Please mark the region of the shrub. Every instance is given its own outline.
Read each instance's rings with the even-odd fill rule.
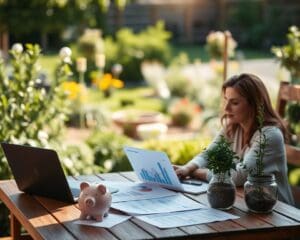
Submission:
[[[107,68],[109,69],[114,65],[112,64],[118,63],[124,66],[123,71],[121,74],[120,79],[127,81],[136,82],[141,80],[142,78],[140,67],[142,61],[147,60],[157,60],[163,63],[165,63],[169,60],[171,51],[168,41],[170,38],[170,33],[165,30],[163,22],[159,22],[154,26],[150,26],[145,30],[135,35],[132,30],[126,28],[119,30],[116,34],[116,38],[117,39],[113,40],[109,37],[105,39],[105,50],[107,62]]]
[[[220,59],[223,57],[225,49],[225,33],[218,31],[214,32],[210,32],[206,39],[206,43],[205,47],[209,54],[211,58]],[[235,53],[235,49],[237,45],[236,41],[232,37],[230,32],[227,32],[228,38],[227,49],[228,53],[228,57],[233,57]]]
[[[115,132],[109,131],[95,131],[85,142],[93,149],[94,155],[94,164],[102,168],[104,172],[115,171],[121,171],[132,170],[123,150],[123,146],[130,143],[130,139],[126,137]]]
[[[178,165],[182,165],[186,163],[199,153],[203,151],[204,148],[208,145],[209,141],[209,139],[203,139],[195,138],[197,139],[181,141],[183,140],[152,140],[146,141],[141,144],[143,148],[160,151],[166,152],[166,153],[169,157],[172,163]]]
[[[96,54],[103,53],[104,51],[104,44],[103,40],[101,36],[101,32],[100,30],[90,29],[86,29],[83,35],[79,38],[78,43],[78,47],[79,53],[86,57],[89,62],[94,62]]]
[[[11,57],[10,62],[12,70],[10,76],[2,58],[0,61],[0,110],[3,115],[0,121],[0,140],[13,143],[26,144],[48,147],[51,142],[59,141],[59,136],[61,128],[63,127],[67,112],[66,106],[64,101],[65,97],[64,93],[60,87],[61,82],[64,81],[70,72],[68,65],[64,63],[59,66],[56,78],[48,91],[45,88],[37,87],[39,83],[38,72],[38,60],[40,53],[40,49],[38,45],[33,45],[27,44],[24,53],[21,44],[19,49],[10,50]],[[7,164],[1,151],[1,159],[0,178],[2,179],[10,177],[10,175]]]
[[[92,150],[86,143],[82,142],[75,144],[70,144],[64,145],[62,150],[60,153],[60,158],[63,159],[67,175],[74,175],[91,174],[95,173],[104,172],[104,170],[102,167],[94,165],[94,154]]]
[[[187,98],[181,98],[183,99],[178,99],[173,102],[170,106],[169,109],[169,113],[171,117],[172,122],[175,126],[179,126],[186,127],[188,126],[195,116],[199,114],[201,110],[199,106],[195,103],[191,101]]]

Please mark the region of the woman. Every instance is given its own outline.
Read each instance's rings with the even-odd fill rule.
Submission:
[[[264,121],[262,131],[266,134],[267,142],[263,161],[264,165],[264,173],[271,173],[275,174],[277,184],[278,184],[278,199],[289,204],[294,204],[287,177],[287,165],[284,141],[287,137],[287,133],[284,125],[278,114],[272,109],[270,98],[266,89],[263,83],[257,76],[250,74],[241,74],[230,78],[222,85],[222,91],[224,98],[224,111],[221,120],[223,128],[208,148],[212,148],[223,134],[231,143],[232,148],[240,158],[240,161],[236,162],[236,171],[231,172],[233,180],[237,186],[242,186],[246,180],[250,169],[254,169],[256,165],[256,152],[259,147],[258,142],[259,138],[258,123],[257,119],[259,108],[262,104],[264,111]],[[206,150],[195,157],[184,166],[174,166],[177,174],[180,178],[191,177],[209,181],[213,174],[207,169]]]

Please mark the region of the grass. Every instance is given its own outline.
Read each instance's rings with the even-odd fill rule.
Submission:
[[[188,44],[190,45],[172,45],[171,49],[172,51],[172,56],[174,57],[180,54],[181,53],[186,53],[191,61],[195,61],[193,60],[199,59],[204,62],[207,62],[211,59],[205,49],[204,45],[194,45]],[[237,49],[237,54],[245,59],[255,59],[272,58],[273,56],[270,51],[257,50],[253,49]]]
[[[147,109],[147,111],[162,111],[163,107],[163,104],[161,100],[153,96],[153,90],[148,87],[139,87],[135,88],[127,88],[113,91],[113,97],[104,98],[102,92],[97,89],[88,89],[88,95],[87,104],[92,105],[100,104],[106,108],[115,111],[128,108],[130,109],[134,108],[135,109],[143,110]]]
[[[39,61],[41,65],[42,71],[43,72],[47,74],[47,76],[51,76],[51,79],[54,75],[54,73],[57,65],[59,61],[59,59],[58,55],[57,55],[51,54],[53,55],[42,55],[39,59]]]

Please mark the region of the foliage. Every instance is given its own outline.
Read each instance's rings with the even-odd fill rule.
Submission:
[[[178,99],[176,100],[170,105],[168,113],[170,114],[173,125],[180,126],[186,127],[192,120],[196,115],[200,113],[201,109],[198,104],[195,103],[191,101],[187,98],[181,98],[183,99]]]
[[[170,38],[170,33],[165,30],[163,22],[159,22],[154,26],[150,26],[146,29],[140,32],[141,33],[134,34],[132,30],[127,28],[122,29],[117,32],[115,41],[109,37],[105,39],[105,52],[107,59],[107,68],[110,69],[116,62],[124,66],[124,71],[121,73],[120,78],[126,81],[136,82],[141,80],[142,77],[140,69],[142,61],[147,60],[157,60],[165,63],[169,60],[170,54],[170,47],[168,41]]]
[[[60,85],[71,73],[68,64],[62,62],[57,69],[56,76],[48,90],[40,86],[39,71],[39,65],[38,61],[41,51],[38,45],[27,44],[25,52],[21,44],[15,44],[10,52],[10,58],[7,66],[2,58],[0,60],[0,110],[2,114],[0,121],[0,141],[18,144],[27,144],[35,146],[49,147],[54,145],[59,146],[60,137],[66,117],[67,111],[65,103],[65,95]],[[4,157],[2,150],[0,153],[0,179],[9,179],[11,175],[7,162]],[[2,215],[0,226],[6,226],[2,221]],[[2,208],[0,215],[5,214]]]
[[[278,61],[280,61],[281,66],[284,67],[291,72],[291,75],[294,76],[300,77],[300,32],[297,26],[291,26],[287,35],[288,44],[287,42],[287,44],[282,46],[283,47],[272,47],[271,51],[274,53]]]
[[[188,77],[183,74],[182,69],[182,67],[187,65],[190,64],[189,58],[188,57],[185,53],[181,53],[173,59],[165,77],[167,85],[171,93],[171,96],[176,97],[190,97],[194,95],[195,95],[195,89],[191,82],[190,82]]]
[[[36,41],[33,36],[37,34],[39,35],[46,34],[53,34],[56,41],[63,31],[69,26],[78,26],[78,28],[89,27],[106,29],[105,16],[111,2],[120,11],[124,10],[125,5],[129,3],[132,0],[61,0],[29,0],[25,1],[13,0],[2,0],[0,3],[0,22],[1,28],[11,32],[12,35],[19,38],[26,37]],[[22,23],[26,22],[26,28]]]
[[[296,186],[300,186],[300,168],[296,168],[292,170],[291,169],[289,176],[289,181],[291,185]]]
[[[296,102],[292,102],[287,105],[286,110],[287,114],[288,126],[292,134],[294,134],[291,139],[291,144],[296,146],[299,145],[300,123],[300,103]]]
[[[300,121],[300,103],[296,103],[298,102],[294,103],[290,103],[287,108],[287,112],[288,118],[289,123],[299,123]]]
[[[207,168],[213,171],[214,174],[222,173],[226,173],[227,171],[230,175],[230,169],[235,169],[235,166],[234,159],[238,159],[235,152],[230,147],[231,143],[222,135],[221,135],[220,139],[213,148],[206,150],[207,160],[208,158],[208,163]]]
[[[86,142],[92,149],[94,153],[94,164],[102,168],[105,172],[114,171],[121,171],[131,170],[130,165],[123,151],[123,146],[127,144],[129,145],[131,141],[130,139],[126,137],[115,132],[109,131],[94,131],[91,135],[86,141]]]
[[[24,53],[22,45],[15,45],[13,50],[11,50],[11,71],[9,74],[2,58],[0,64],[0,93],[1,97],[0,106],[0,110],[3,115],[0,125],[0,140],[15,143],[37,145],[47,147],[52,142],[58,141],[59,135],[66,117],[67,110],[64,101],[65,96],[60,86],[61,82],[65,80],[67,76],[71,73],[68,65],[62,62],[58,69],[57,76],[53,84],[47,92],[44,88],[38,88],[39,81],[38,74],[39,65],[38,60],[40,53],[40,49],[38,45],[33,45],[27,44]],[[6,162],[1,153],[1,178],[7,178],[10,176]]]
[[[205,46],[211,58],[220,59],[223,57],[225,49],[225,35],[226,33],[228,37],[227,46],[227,51],[228,57],[233,57],[235,53],[235,49],[237,45],[236,41],[232,37],[230,32],[223,32],[217,31],[215,32],[210,32],[206,39],[206,46]]]
[[[67,176],[68,175],[73,175],[71,176],[86,174],[84,175],[102,172],[104,172],[103,168],[94,164],[94,154],[92,150],[86,143],[82,142],[74,144],[64,144],[64,145],[59,153],[60,154],[60,158],[63,159],[64,164]]]
[[[252,175],[254,170],[255,171],[255,175],[259,176],[263,176],[264,174],[264,169],[263,160],[265,152],[264,151],[266,147],[267,143],[267,139],[265,134],[262,129],[263,128],[264,118],[264,107],[260,105],[257,118],[258,122],[259,140],[258,139],[259,148],[256,152],[256,168],[254,169],[252,169],[251,173]]]
[[[103,40],[101,36],[101,31],[99,30],[86,29],[84,33],[78,40],[78,47],[79,53],[86,57],[89,63],[95,62],[95,58],[96,54],[100,54],[104,52],[104,44]]]
[[[200,153],[209,143],[209,139],[198,138],[194,138],[196,139],[183,141],[181,140],[151,140],[145,141],[141,143],[141,147],[148,149],[166,152],[173,164],[180,165],[182,165],[186,163],[190,160],[196,155]]]
[[[245,46],[252,48],[262,47],[264,43],[264,39],[267,31],[267,27],[262,16],[262,1],[240,1],[230,8],[228,12],[229,13],[228,20],[226,24],[228,29],[236,30],[239,44]]]

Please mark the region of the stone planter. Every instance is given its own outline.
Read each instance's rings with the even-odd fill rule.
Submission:
[[[161,113],[157,112],[146,112],[134,110],[123,110],[125,111],[120,111],[116,112],[113,114],[112,119],[116,125],[117,125],[122,128],[124,134],[130,137],[138,139],[139,137],[137,131],[137,127],[142,124],[158,123],[163,122],[163,116]]]

